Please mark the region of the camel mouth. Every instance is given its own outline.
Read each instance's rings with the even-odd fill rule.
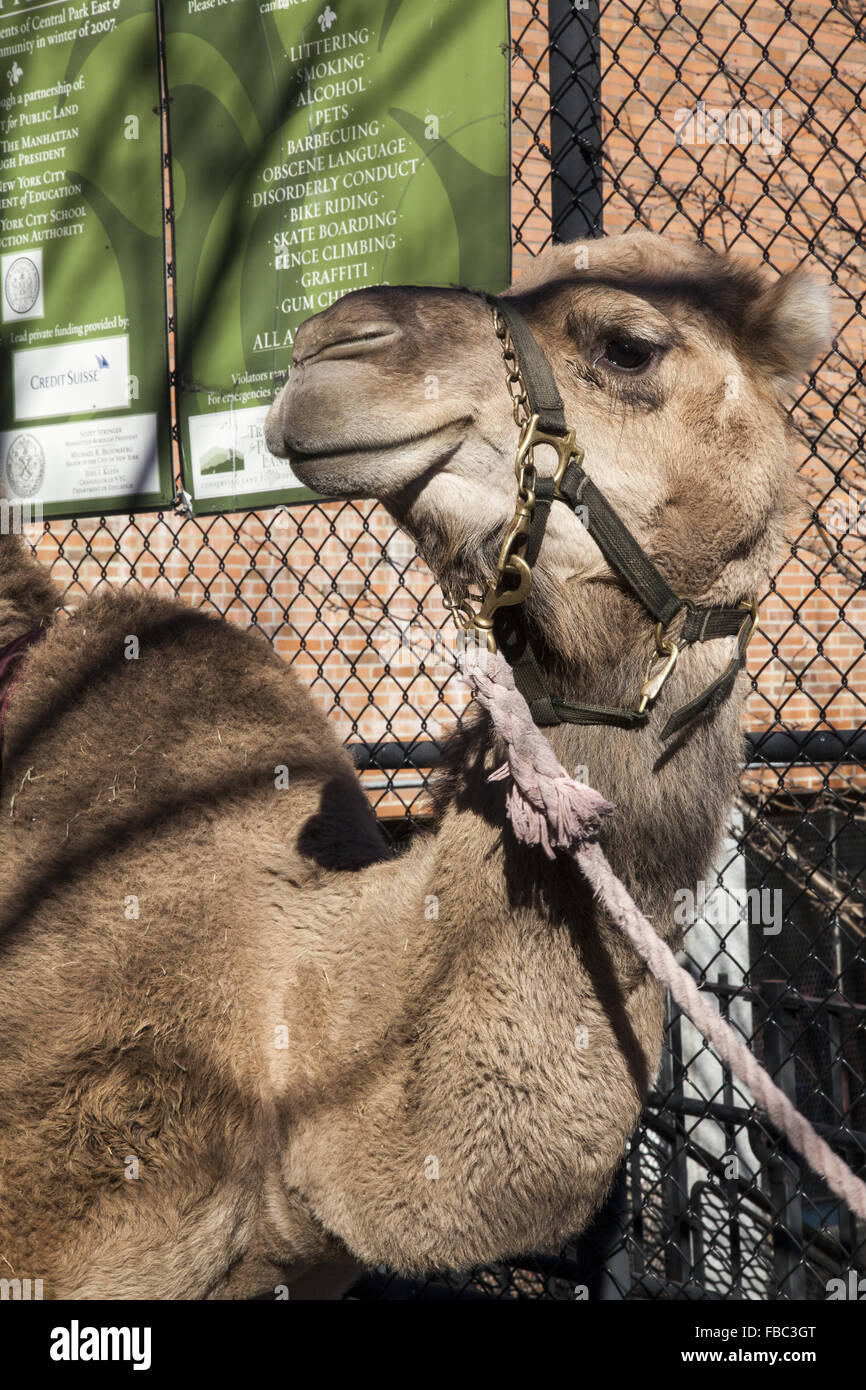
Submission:
[[[421,472],[428,475],[431,470],[440,468],[459,449],[471,420],[460,417],[417,435],[382,440],[372,444],[324,445],[311,449],[282,437],[282,453],[301,482],[317,490],[337,493],[341,495],[370,496],[369,485],[365,486],[364,465],[374,458],[389,458],[404,453],[408,470],[394,469],[393,483],[396,491],[402,488]]]
[[[457,419],[444,424],[424,433],[393,440],[383,441],[369,445],[354,445],[338,447],[326,446],[310,450],[286,443],[289,461],[316,461],[353,456],[368,456],[380,453],[386,453],[396,449],[413,446],[434,438],[459,425],[464,426],[471,422]]]

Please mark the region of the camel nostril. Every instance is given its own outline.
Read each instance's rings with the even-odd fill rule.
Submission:
[[[292,366],[307,366],[317,361],[341,358],[353,358],[378,351],[396,341],[401,331],[396,324],[378,322],[352,328],[346,326],[326,336],[318,334],[300,342],[300,333],[296,340]]]

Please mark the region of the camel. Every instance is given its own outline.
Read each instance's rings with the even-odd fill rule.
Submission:
[[[448,744],[435,791],[435,826],[398,855],[388,849],[347,753],[294,675],[260,635],[144,591],[97,592],[64,618],[56,591],[18,536],[0,542],[0,646],[41,624],[47,633],[22,659],[4,719],[0,826],[0,1275],[42,1281],[46,1299],[339,1297],[363,1269],[382,1264],[412,1275],[554,1249],[586,1227],[608,1192],[660,1060],[662,992],[566,861],[517,844],[504,815],[504,784],[487,780],[502,758],[485,716],[470,714]],[[800,270],[770,282],[750,266],[643,232],[547,249],[509,290],[545,349],[590,473],[673,586],[694,600],[735,603],[762,590],[797,504],[784,394],[829,342],[827,291]],[[444,584],[456,592],[491,579],[503,530],[514,510],[516,426],[489,303],[462,288],[377,287],[350,293],[298,330],[292,372],[267,416],[267,444],[310,486],[333,497],[378,497]],[[704,876],[719,840],[741,760],[744,676],[727,699],[664,743],[658,734],[667,715],[719,672],[723,642],[687,647],[642,730],[564,724],[547,729],[555,753],[615,804],[601,841],[616,870],[664,939],[675,942],[674,893]],[[554,506],[525,607],[542,671],[557,694],[611,704],[632,702],[652,650],[652,624],[571,509]]]

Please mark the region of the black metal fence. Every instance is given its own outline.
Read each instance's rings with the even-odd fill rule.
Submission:
[[[866,1171],[866,879],[864,581],[866,506],[862,401],[864,147],[861,103],[866,37],[860,0],[791,4],[760,0],[746,7],[703,0],[607,0],[602,4],[513,0],[514,246],[525,256],[555,239],[624,229],[638,220],[672,236],[699,237],[782,270],[807,258],[836,286],[837,345],[792,407],[812,513],[765,598],[765,638],[752,659],[750,754],[724,855],[705,891],[683,958],[793,1101],[858,1172]],[[382,1270],[363,1279],[351,1298],[825,1298],[866,1275],[866,1232],[768,1128],[686,1018],[670,1015],[663,1068],[610,1201],[592,1231],[555,1257],[531,1254],[507,1266],[408,1283]],[[302,671],[353,743],[374,798],[406,824],[423,811],[425,783],[437,751],[437,717],[460,703],[428,662],[404,679],[379,659],[389,622],[432,621],[436,586],[375,506],[353,503],[306,507],[301,512],[196,519],[169,514],[47,525],[33,543],[73,596],[102,582],[162,584],[190,601],[210,603],[235,621],[260,624]]]

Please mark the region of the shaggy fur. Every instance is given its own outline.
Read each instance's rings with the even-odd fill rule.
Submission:
[[[498,760],[485,721],[471,721],[448,749],[434,832],[390,857],[346,753],[294,677],[260,637],[176,604],[129,591],[93,596],[28,656],[8,709],[0,811],[0,1263],[4,1277],[43,1278],[47,1298],[268,1297],[282,1283],[302,1298],[337,1294],[364,1264],[417,1272],[552,1247],[585,1226],[604,1198],[658,1063],[662,1032],[661,993],[569,867],[517,846],[504,822],[503,789],[485,779]],[[546,345],[590,468],[671,577],[694,598],[734,600],[762,586],[790,506],[784,419],[775,391],[817,347],[802,280],[768,290],[754,274],[645,236],[589,244],[599,261],[597,284],[569,268],[574,248],[555,248],[514,291]],[[513,501],[514,428],[488,308],[471,295],[404,288],[351,294],[302,329],[291,380],[270,414],[269,439],[311,484],[383,497],[441,574],[481,578]],[[661,933],[671,940],[673,893],[706,871],[739,767],[741,691],[664,748],[657,734],[668,713],[709,681],[724,658],[714,643],[684,656],[646,732],[563,728],[552,739],[565,766],[587,765],[591,782],[618,807],[603,839],[614,866]],[[613,579],[573,516],[552,518],[530,610],[556,692],[631,704],[652,643],[649,619]],[[0,542],[0,641],[53,617],[56,601],[46,577],[13,536]],[[669,328],[670,346],[653,383],[609,382],[591,361],[594,342],[629,316],[647,332]],[[740,374],[743,392],[732,407],[720,390],[727,368]],[[785,332],[756,314],[763,295]],[[424,394],[430,372],[442,378],[435,403]]]

